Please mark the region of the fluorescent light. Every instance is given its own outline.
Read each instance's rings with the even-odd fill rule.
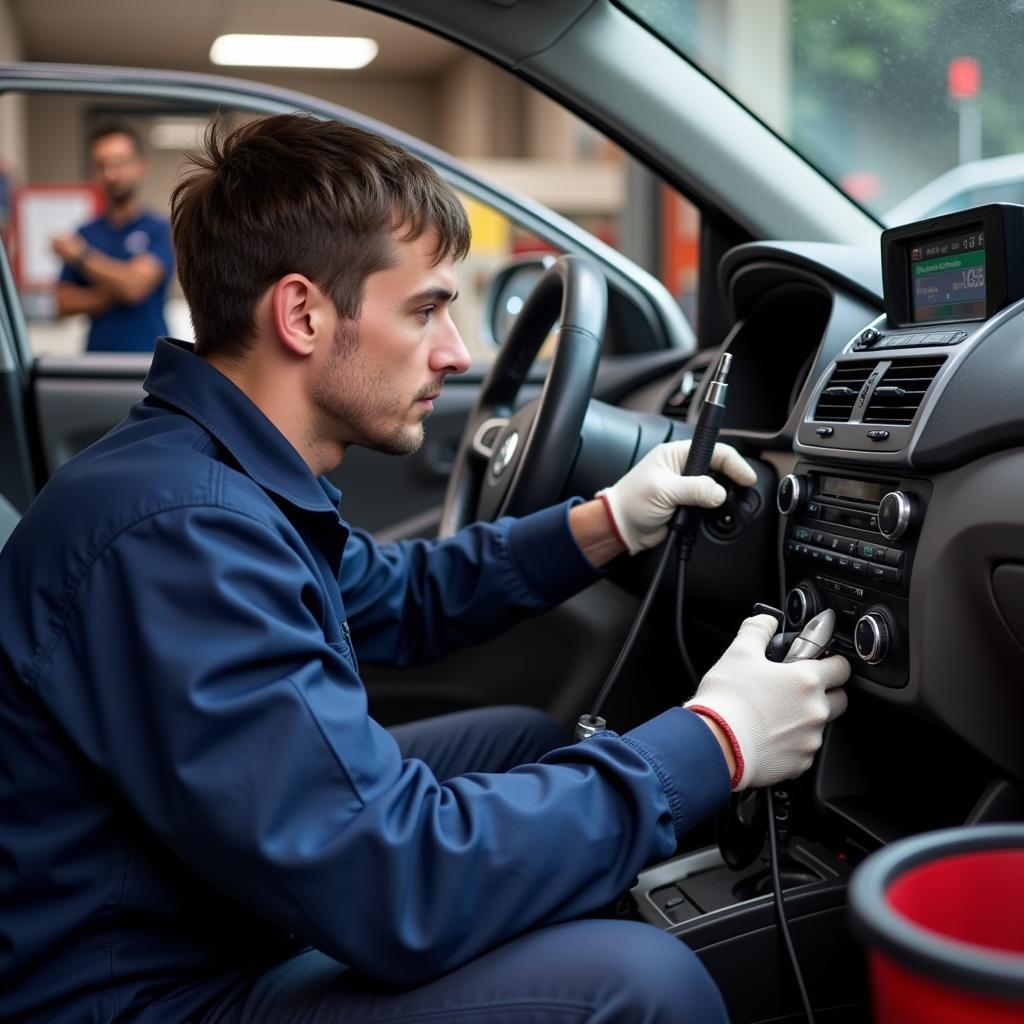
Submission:
[[[367,65],[377,56],[378,46],[374,40],[363,37],[336,37],[262,34],[227,34],[217,38],[210,48],[210,58],[213,63],[221,65],[307,68],[358,69]]]
[[[197,148],[207,124],[207,120],[185,119],[169,119],[157,121],[151,128],[149,134],[150,146],[155,149],[177,150]]]

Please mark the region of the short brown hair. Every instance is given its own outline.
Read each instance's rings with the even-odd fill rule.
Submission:
[[[464,258],[470,244],[469,218],[454,192],[430,166],[384,138],[349,125],[298,114],[270,116],[244,125],[226,135],[216,120],[207,131],[202,150],[190,157],[193,166],[172,191],[171,218],[178,275],[190,309],[199,355],[244,356],[255,336],[254,307],[269,286],[289,273],[303,273],[329,295],[342,318],[359,317],[366,277],[394,262],[393,232],[402,228],[410,241],[433,228],[439,236],[435,260]]]

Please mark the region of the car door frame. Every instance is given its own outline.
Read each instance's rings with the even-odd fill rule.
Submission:
[[[625,294],[651,327],[650,336],[686,353],[697,347],[693,332],[675,300],[659,280],[581,228],[525,196],[515,194],[484,179],[456,159],[425,142],[360,113],[310,95],[269,85],[203,73],[4,61],[0,65],[0,94],[83,94],[170,101],[208,111],[219,107],[265,114],[305,111],[319,117],[342,121],[388,137],[433,165],[454,188],[494,209],[560,251],[587,254],[598,263],[611,284]],[[39,426],[30,422],[33,409],[32,382],[72,379],[72,388],[109,376],[141,383],[148,360],[127,357],[98,360],[46,356],[35,360],[29,346],[25,322],[4,253],[2,286],[3,318],[0,322],[0,381],[9,399],[5,408],[9,437],[16,440],[0,460],[0,489],[22,511],[51,470]],[[479,366],[466,380],[467,386],[476,384],[487,366]]]

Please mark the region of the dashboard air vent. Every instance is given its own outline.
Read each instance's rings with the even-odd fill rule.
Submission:
[[[847,422],[850,418],[857,398],[870,373],[874,370],[876,364],[869,362],[852,362],[848,363],[837,363],[836,368],[819,397],[813,420],[831,422]]]
[[[929,387],[945,360],[945,356],[894,359],[875,388],[863,418],[863,423],[910,425],[923,401]]]
[[[685,420],[696,396],[700,389],[700,385],[711,364],[709,359],[701,362],[694,360],[686,368],[677,387],[668,398],[663,409],[663,415]]]

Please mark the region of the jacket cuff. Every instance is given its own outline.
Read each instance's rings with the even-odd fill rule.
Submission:
[[[508,544],[514,563],[527,584],[548,604],[557,604],[604,577],[605,573],[591,564],[578,545],[569,527],[568,510],[583,501],[579,497],[511,521],[508,532]]]
[[[725,758],[717,740],[709,727],[699,716],[684,708],[670,709],[623,735],[622,739],[640,753],[652,766],[661,782],[671,810],[676,837],[680,837],[726,804],[730,796],[730,779]]]

